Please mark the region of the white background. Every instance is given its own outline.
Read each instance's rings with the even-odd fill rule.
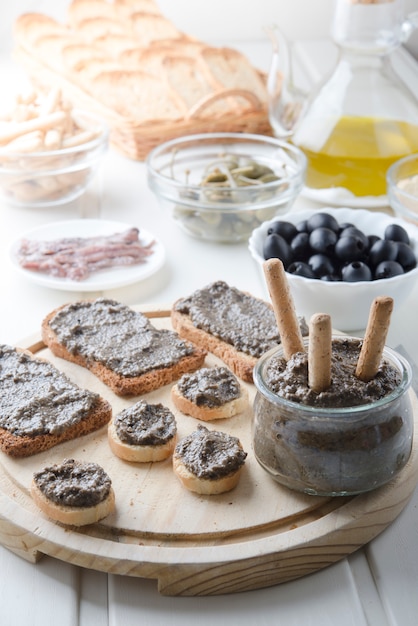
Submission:
[[[263,27],[275,23],[283,30],[289,39],[319,39],[328,37],[329,33],[334,0],[255,0],[251,3],[247,0],[156,0],[162,11],[168,17],[182,30],[196,37],[209,41],[218,39],[222,40],[259,39],[265,37]],[[64,19],[69,0],[0,0],[0,49],[7,50],[11,44],[11,26],[16,16],[23,12],[36,11],[46,13],[58,19]],[[404,0],[406,13],[418,10],[418,0]],[[418,32],[408,42],[418,58]],[[236,19],[230,19],[233,14]]]

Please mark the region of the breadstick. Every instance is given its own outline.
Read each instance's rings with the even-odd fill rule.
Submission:
[[[31,153],[41,149],[43,142],[43,135],[41,131],[37,130],[18,137],[13,140],[7,144],[7,148],[10,152],[19,153]]]
[[[286,361],[296,352],[305,352],[302,336],[293,301],[286,276],[283,264],[279,259],[272,258],[264,262],[263,267],[279,331],[283,348],[283,353]]]
[[[97,135],[97,133],[90,131],[83,131],[68,137],[65,137],[62,142],[62,148],[70,148],[75,147],[79,145],[83,145],[93,140]]]
[[[325,314],[317,313],[311,317],[309,325],[308,371],[308,383],[310,388],[317,393],[319,393],[327,389],[331,383],[331,364],[332,342],[332,332],[331,317]]]
[[[393,308],[393,299],[388,296],[381,296],[376,298],[372,303],[365,335],[359,357],[355,374],[362,381],[367,382],[375,376],[379,368],[383,349],[385,345],[387,333],[389,329],[390,319]]]
[[[42,102],[40,106],[40,115],[48,115],[58,110],[62,110],[61,103],[61,90],[58,88],[52,88],[46,97]]]
[[[67,114],[62,111],[57,111],[51,114],[27,120],[20,123],[12,124],[10,126],[7,130],[5,128],[0,134],[0,144],[5,144],[18,137],[37,130],[47,130],[63,123],[67,119]]]

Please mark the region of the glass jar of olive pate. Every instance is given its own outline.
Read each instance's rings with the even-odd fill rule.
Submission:
[[[361,339],[333,336],[332,350],[347,348],[353,364],[345,363],[341,369],[352,370],[353,390],[347,381],[342,382],[337,379],[338,371],[331,369],[332,383],[329,391],[335,395],[326,398],[311,393],[308,388],[307,363],[307,340],[305,340],[306,354],[293,355],[287,364],[283,357],[282,347],[272,349],[258,360],[254,370],[254,381],[257,391],[254,403],[252,430],[252,440],[255,457],[262,467],[279,483],[289,488],[312,495],[329,496],[349,496],[369,491],[385,484],[397,475],[406,464],[411,454],[413,433],[413,412],[409,389],[412,378],[411,368],[406,360],[388,347],[383,350],[382,364],[376,377],[368,386],[354,377],[355,362],[361,346]],[[273,384],[277,363],[293,372],[297,383],[292,387],[285,375],[282,387]],[[359,395],[363,384],[366,399],[362,402]]]

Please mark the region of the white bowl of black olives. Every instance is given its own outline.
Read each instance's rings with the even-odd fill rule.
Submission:
[[[417,279],[418,228],[407,222],[387,214],[359,209],[339,208],[324,208],[317,210],[303,210],[293,211],[264,223],[252,232],[249,242],[250,253],[260,269],[264,283],[263,262],[269,258],[280,258],[284,264],[297,313],[309,319],[311,315],[320,312],[331,315],[334,328],[344,331],[360,330],[366,328],[371,302],[379,295],[391,296],[394,300],[394,310],[400,307],[408,297]]]

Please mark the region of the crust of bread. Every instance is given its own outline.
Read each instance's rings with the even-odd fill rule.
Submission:
[[[225,48],[215,48],[179,30],[174,23],[163,15],[156,4],[150,0],[122,0],[111,2],[104,0],[74,0],[70,3],[66,24],[37,13],[27,13],[18,17],[14,24],[15,54],[28,64],[40,82],[57,81],[67,98],[85,108],[87,102],[113,122],[114,113],[136,126],[189,120],[190,116],[217,120],[219,115],[236,114],[249,109],[259,111],[267,105],[267,93],[265,79],[241,52]],[[87,58],[83,57],[85,73],[84,78],[66,60],[65,48],[87,43],[93,47],[91,59],[103,58],[103,63],[114,70],[101,72],[88,81]],[[140,55],[161,46],[161,62],[153,54],[150,61]],[[127,66],[124,57],[118,58],[122,51],[129,53],[130,48],[134,49]],[[157,69],[157,62],[161,63],[161,73]]]
[[[177,437],[174,436],[164,444],[154,445],[132,445],[124,443],[118,436],[116,430],[113,418],[108,426],[108,439],[109,445],[113,453],[121,459],[125,461],[132,462],[146,463],[151,462],[158,462],[166,459],[172,454],[176,444]]]
[[[188,470],[179,455],[173,454],[173,469],[175,474],[183,485],[186,488],[190,491],[203,495],[217,495],[232,490],[237,484],[239,480],[243,465],[234,472],[224,477],[216,479],[210,479],[200,478]]]
[[[192,353],[182,358],[171,367],[157,368],[136,377],[129,377],[123,376],[109,369],[99,362],[88,360],[80,355],[73,355],[58,341],[56,336],[49,324],[50,319],[63,307],[59,307],[46,316],[42,323],[42,339],[55,356],[77,364],[88,369],[95,375],[115,393],[120,396],[127,396],[140,395],[152,391],[177,380],[185,373],[194,371],[202,366],[207,353],[204,349],[195,346]]]
[[[171,321],[173,327],[181,337],[190,341],[203,349],[216,355],[233,371],[235,375],[247,382],[253,382],[253,369],[258,359],[238,350],[231,345],[203,330],[195,327],[188,315],[176,311],[176,302],[171,310]]]
[[[178,388],[177,383],[172,387],[171,394],[172,400],[177,409],[183,413],[203,421],[208,421],[228,418],[232,417],[241,412],[246,408],[248,401],[248,394],[246,389],[241,384],[241,393],[239,397],[227,402],[220,406],[213,407],[199,406],[194,402],[182,395]]]
[[[16,435],[4,429],[0,428],[0,449],[10,456],[18,458],[27,457],[44,451],[66,441],[72,440],[90,433],[106,425],[110,420],[112,413],[111,405],[104,399],[100,397],[94,409],[84,418],[58,434],[46,434],[38,435],[33,437],[25,435],[21,436]]]
[[[53,520],[66,525],[77,526],[82,526],[95,523],[102,519],[114,511],[115,507],[115,495],[112,487],[106,499],[94,506],[88,507],[73,507],[60,505],[48,499],[40,490],[34,481],[31,482],[31,495],[35,503],[41,510],[46,515]]]
[[[99,396],[97,402],[88,415],[78,422],[65,429],[60,434],[44,434],[35,436],[21,435],[15,435],[6,429],[0,428],[0,450],[12,457],[21,458],[31,456],[49,449],[61,443],[83,436],[99,429],[108,423],[112,415],[112,408],[109,402],[103,398]],[[34,358],[33,354],[27,350],[16,348],[16,351],[26,353],[30,358]],[[37,358],[35,359],[41,361],[46,359]]]

